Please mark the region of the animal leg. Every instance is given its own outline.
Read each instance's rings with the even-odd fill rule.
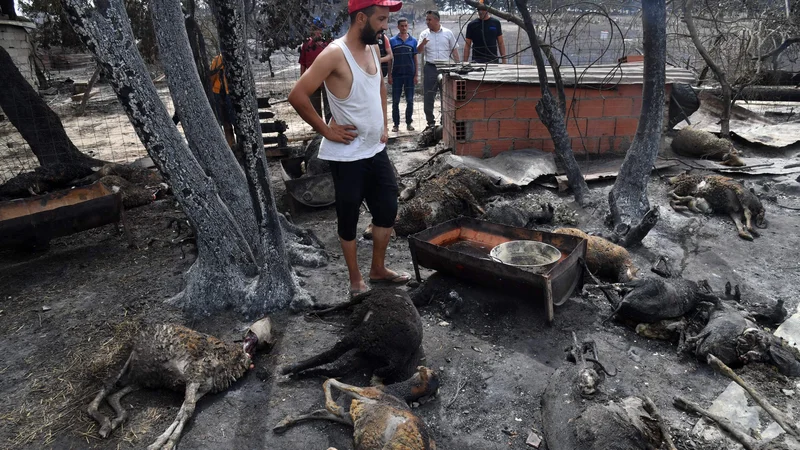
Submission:
[[[185,397],[184,401],[177,415],[175,420],[161,436],[152,444],[148,448],[148,450],[172,450],[177,444],[185,424],[193,415],[197,401],[207,392],[199,391],[200,385],[198,382],[190,383],[186,386]]]
[[[746,226],[747,230],[749,230],[752,235],[759,238],[760,234],[754,229],[752,222],[752,213],[749,208],[744,208],[744,213]]]
[[[327,420],[336,422],[351,426],[354,426],[351,418],[347,414],[341,415],[336,414],[324,409],[320,409],[307,414],[293,417],[289,415],[285,418],[277,425],[273,428],[273,432],[277,434],[283,433],[291,427],[301,422],[313,420]]]
[[[103,438],[107,438],[113,428],[110,420],[104,415],[99,412],[99,407],[104,398],[112,391],[120,379],[126,374],[129,369],[134,353],[132,352],[121,370],[115,379],[111,383],[107,383],[101,390],[87,408],[87,413],[95,420],[99,423],[101,427],[98,434]]]
[[[115,430],[120,425],[126,421],[128,415],[126,410],[121,406],[120,402],[121,398],[130,393],[140,389],[141,388],[137,385],[132,384],[127,386],[113,394],[108,398],[108,402],[115,411],[116,416],[111,423],[111,431]]]
[[[738,232],[738,234],[741,238],[752,241],[754,237],[748,233],[745,229],[738,212],[731,212],[729,215],[734,222]]]
[[[286,366],[281,369],[281,374],[293,374],[314,367],[329,363],[334,361],[354,347],[351,344],[343,340],[336,343],[333,348],[318,355],[292,365]]]

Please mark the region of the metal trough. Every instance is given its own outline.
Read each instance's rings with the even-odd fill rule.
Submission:
[[[101,183],[96,182],[91,185],[24,199],[19,199],[0,203],[0,245],[18,245],[43,244],[53,238],[67,235],[103,225],[120,221],[122,211],[122,193],[113,193]]]
[[[581,289],[584,280],[583,265],[579,262],[585,258],[587,241],[578,237],[502,225],[475,219],[463,217],[446,222],[409,236],[409,244],[417,280],[421,281],[419,266],[455,276],[463,279],[510,292],[523,293],[527,298],[544,300],[547,322],[551,324],[554,319],[554,305],[562,305],[577,290]],[[492,260],[489,256],[491,249],[500,244],[515,240],[530,240],[543,242],[557,248],[562,254],[558,262],[542,274],[533,273],[524,269]]]

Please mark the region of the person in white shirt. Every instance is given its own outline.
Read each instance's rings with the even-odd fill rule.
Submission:
[[[448,61],[451,57],[454,62],[459,63],[457,40],[452,31],[440,25],[440,18],[439,11],[426,11],[426,23],[429,28],[421,32],[417,52],[423,54],[425,61],[423,69],[424,109],[428,128],[435,126],[434,105],[435,97],[440,88],[437,82],[438,75],[435,62],[440,61]]]
[[[365,200],[372,215],[373,252],[369,278],[370,283],[406,284],[410,279],[410,274],[389,270],[385,265],[385,256],[398,210],[398,188],[395,173],[385,148],[388,137],[387,120],[387,89],[382,77],[377,45],[377,33],[388,28],[389,13],[398,11],[403,3],[395,0],[349,0],[350,27],[345,36],[330,43],[303,74],[289,94],[288,100],[302,118],[323,136],[318,157],[329,162],[335,190],[338,234],[349,276],[349,290],[351,295],[362,293],[368,289],[358,266],[356,234],[361,203]],[[322,84],[325,88],[330,104],[332,118],[327,124],[314,109],[310,97]]]

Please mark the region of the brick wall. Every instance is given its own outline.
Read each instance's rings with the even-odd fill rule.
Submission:
[[[553,151],[554,145],[546,128],[539,119],[535,107],[541,96],[540,86],[534,85],[501,83],[460,80],[445,77],[442,103],[445,144],[454,149],[457,154],[481,157],[490,157],[504,151],[529,148]],[[642,104],[642,84],[618,86],[608,90],[585,88],[566,88],[567,108],[567,129],[572,141],[573,151],[578,155],[613,153],[623,154],[629,147],[637,128]],[[669,85],[665,99],[669,100]]]
[[[0,46],[4,47],[22,74],[28,81],[31,85],[36,86],[36,79],[32,59],[32,47],[28,33],[24,27],[5,23],[0,23]]]

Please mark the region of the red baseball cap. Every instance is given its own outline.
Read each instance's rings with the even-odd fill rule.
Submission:
[[[380,6],[389,7],[390,12],[395,12],[400,10],[402,6],[402,1],[388,0],[348,0],[348,12],[352,13],[371,6]]]

